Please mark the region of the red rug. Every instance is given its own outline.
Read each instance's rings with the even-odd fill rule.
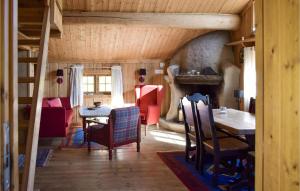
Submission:
[[[157,153],[161,159],[175,174],[187,188],[191,191],[209,191],[213,190],[211,189],[207,185],[207,183],[201,181],[192,171],[188,168],[186,164],[182,163],[182,156],[184,159],[184,152],[180,151],[175,151],[177,152],[159,152]],[[180,159],[177,158],[180,157]]]

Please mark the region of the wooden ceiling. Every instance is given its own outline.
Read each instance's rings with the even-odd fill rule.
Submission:
[[[128,60],[163,59],[169,59],[179,48],[189,41],[199,36],[208,32],[210,30],[192,29],[186,29],[170,27],[158,27],[138,25],[114,24],[102,24],[93,22],[77,23],[64,22],[63,27],[63,34],[61,39],[51,38],[49,48],[49,62],[56,62],[122,62]],[[90,11],[113,12],[142,12],[165,13],[226,13],[235,14],[241,12],[249,0],[63,0],[63,7],[64,11]]]

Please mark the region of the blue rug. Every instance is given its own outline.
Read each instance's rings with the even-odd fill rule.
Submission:
[[[68,133],[66,138],[63,140],[61,145],[60,146],[61,149],[72,148],[74,148],[78,149],[79,148],[83,148],[87,149],[88,145],[86,141],[84,144],[84,133],[82,128],[71,128]],[[91,149],[99,150],[100,149],[107,148],[93,142],[91,142]]]
[[[36,163],[36,167],[42,167],[46,166],[48,162],[52,155],[53,151],[53,149],[45,148],[38,148],[37,155]],[[25,162],[25,156],[24,154],[20,154],[18,160],[19,168],[24,168]]]
[[[212,177],[212,171],[211,162],[212,160],[208,158],[206,162],[206,164],[204,168],[204,173],[202,176],[195,168],[195,164],[191,162],[186,162],[185,159],[185,153],[181,151],[177,151],[175,152],[158,152],[159,157],[160,157],[164,162],[174,173],[182,182],[189,190],[194,191],[200,190],[201,191],[221,191],[221,189],[219,188],[213,187],[211,183]],[[227,185],[238,179],[240,177],[237,173],[235,176],[221,175],[219,177],[218,181],[218,185]],[[245,188],[241,188],[240,191],[246,191],[249,189]]]

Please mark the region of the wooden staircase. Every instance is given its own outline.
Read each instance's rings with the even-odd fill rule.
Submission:
[[[29,190],[30,191],[34,189],[34,184],[36,161],[39,133],[41,113],[42,101],[44,90],[44,84],[48,53],[48,46],[50,35],[50,31],[56,36],[60,37],[61,32],[51,20],[51,11],[52,7],[57,6],[57,0],[38,0],[30,1],[20,0],[19,5],[19,24],[18,26],[19,30],[18,37],[19,35],[18,46],[19,50],[24,50],[34,52],[36,56],[31,57],[19,55],[19,64],[25,64],[28,66],[34,66],[34,75],[18,77],[18,84],[27,84],[33,88],[32,94],[25,97],[18,97],[19,105],[19,152],[25,154],[25,165],[23,171],[20,172],[21,184],[20,190],[25,191]],[[24,116],[24,112],[26,116],[27,111],[27,117]]]

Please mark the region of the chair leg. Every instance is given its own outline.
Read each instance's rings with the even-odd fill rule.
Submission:
[[[146,137],[147,127],[148,125],[145,125],[145,135]]]
[[[185,161],[188,162],[190,157],[189,156],[189,148],[187,145],[185,148]]]
[[[158,130],[159,128],[159,123],[156,123],[156,126]]]
[[[201,150],[199,151],[198,164],[197,170],[200,170],[200,174],[202,174],[203,176],[204,170],[204,157],[205,153],[203,152],[202,148],[198,150]]]
[[[140,142],[137,142],[137,152],[140,152]]]
[[[218,157],[214,157],[214,167],[212,181],[213,186],[217,186],[218,182],[218,178],[220,169],[220,159]]]
[[[88,151],[91,151],[91,143],[89,139],[88,142]]]
[[[196,160],[195,167],[196,165],[196,170],[199,170],[200,162],[201,158],[200,154],[201,155],[200,149],[198,148],[196,148]]]
[[[112,149],[109,149],[109,160],[112,160]]]

